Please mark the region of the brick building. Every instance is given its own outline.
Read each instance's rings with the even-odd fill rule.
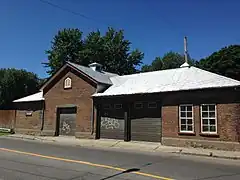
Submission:
[[[101,69],[101,65],[94,63],[87,67],[68,62],[54,75],[47,81],[37,94],[26,97],[15,101],[18,108],[16,118],[16,132],[23,133],[36,133],[44,135],[68,135],[87,138],[104,138],[121,139],[127,141],[134,140],[160,142],[166,145],[184,146],[207,147],[222,149],[240,150],[240,82],[235,80],[193,67],[185,63],[179,68],[167,70],[121,76],[103,71]]]

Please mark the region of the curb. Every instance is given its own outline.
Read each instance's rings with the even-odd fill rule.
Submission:
[[[197,153],[183,152],[178,153],[180,152],[171,152],[174,154],[190,155],[192,156],[207,157],[216,158],[227,159],[236,160],[240,160],[240,157],[234,157],[226,156],[222,156],[210,154],[208,154],[210,155]]]
[[[219,158],[223,159],[240,160],[240,156],[226,156],[216,155],[216,153],[212,152],[199,153],[191,152],[187,152],[186,149],[179,147],[173,147],[169,146],[166,148],[159,145],[154,145],[150,143],[146,143],[155,146],[151,148],[140,148],[145,145],[146,147],[146,144],[142,143],[136,143],[134,142],[131,144],[128,142],[123,142],[118,140],[114,142],[108,141],[95,141],[94,143],[82,144],[77,144],[79,143],[74,144],[70,142],[64,142],[64,144],[60,141],[53,139],[50,140],[45,138],[38,137],[32,136],[34,137],[28,136],[30,137],[6,135],[8,136],[0,136],[0,138],[28,140],[35,141],[39,141],[45,143],[52,143],[60,145],[67,145],[65,146],[75,145],[79,147],[92,147],[100,149],[106,148],[113,149],[135,150],[145,152],[164,153],[180,155],[187,155],[203,157]],[[105,142],[110,142],[112,143],[107,143]],[[129,143],[131,146],[128,146]]]

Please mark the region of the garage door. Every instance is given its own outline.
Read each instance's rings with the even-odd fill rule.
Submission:
[[[72,108],[60,108],[59,111],[59,121],[60,119],[59,133],[60,135],[71,136],[75,136],[76,128],[76,108],[70,107]]]
[[[132,105],[131,112],[131,140],[136,141],[160,142],[161,140],[161,110],[160,103],[156,102],[137,102]]]
[[[121,105],[116,106],[112,105],[111,107],[107,108],[103,108],[102,110],[100,134],[100,138],[117,139],[124,139],[124,112],[121,106]]]

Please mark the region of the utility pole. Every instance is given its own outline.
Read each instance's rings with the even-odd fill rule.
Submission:
[[[187,38],[185,35],[184,40],[184,51],[185,63],[188,63],[188,56],[187,43]]]

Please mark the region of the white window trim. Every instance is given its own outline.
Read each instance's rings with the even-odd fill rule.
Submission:
[[[117,109],[122,109],[122,104],[114,104],[114,108]],[[119,106],[121,107],[116,107]]]
[[[64,81],[64,88],[66,89],[67,88],[71,88],[72,86],[72,82],[71,78],[67,77]],[[67,83],[68,81],[69,83],[70,84]]]
[[[137,109],[142,109],[143,107],[143,102],[135,102],[134,104],[134,108]],[[141,104],[141,107],[136,107],[137,104]]]
[[[153,109],[157,108],[157,102],[148,102],[148,107],[149,109]],[[150,107],[149,104],[155,104],[155,106],[154,107]]]
[[[194,122],[195,124],[194,119],[194,105],[192,104],[182,104],[180,105],[179,106],[179,132],[182,133],[192,133],[190,134],[194,133],[195,129]],[[181,130],[181,106],[191,106],[192,108],[192,131],[188,131],[184,130],[186,131]]]
[[[201,110],[200,114],[201,112],[201,123],[200,121],[201,127],[201,133],[204,134],[214,134],[214,135],[218,134],[218,122],[217,118],[218,120],[217,115],[217,104],[205,104],[201,104],[200,108]],[[202,110],[202,106],[204,105],[214,105],[215,107],[215,116],[216,130],[215,132],[203,132],[203,123]]]
[[[25,112],[25,116],[32,116],[33,112],[32,110],[28,110]]]

